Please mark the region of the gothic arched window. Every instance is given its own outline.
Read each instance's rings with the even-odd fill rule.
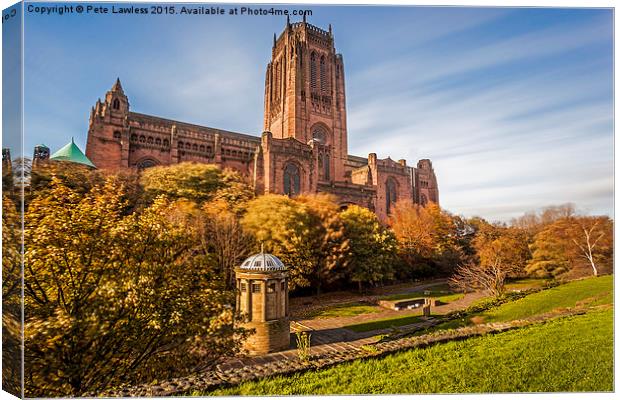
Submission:
[[[313,130],[312,135],[313,139],[317,141],[321,144],[327,144],[327,133],[322,128],[318,127]]]
[[[157,165],[157,162],[151,159],[143,159],[145,160],[141,160],[137,165],[138,169],[141,170],[148,168],[153,167]]]
[[[386,182],[386,210],[388,214],[390,214],[392,206],[396,203],[397,199],[397,187],[396,183],[393,178],[389,178]]]
[[[328,85],[326,73],[325,57],[323,55],[320,60],[320,71],[321,89],[322,93],[327,91],[327,83]]]
[[[316,59],[316,55],[313,51],[311,54],[310,65],[310,80],[312,90],[317,88],[317,72]]]
[[[115,110],[119,110],[120,108],[120,103],[119,99],[114,99],[113,104],[113,109]]]
[[[284,170],[284,180],[283,185],[284,193],[290,196],[294,196],[300,193],[300,172],[298,167],[294,164],[288,163]]]

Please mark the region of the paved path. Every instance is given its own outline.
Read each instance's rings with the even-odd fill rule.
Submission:
[[[377,320],[391,317],[421,315],[420,310],[404,310],[400,311],[386,309],[378,313],[358,315],[351,317],[339,317],[323,319],[318,319],[291,321],[291,349],[263,356],[243,357],[232,359],[219,365],[217,370],[224,372],[234,369],[249,367],[259,367],[276,361],[287,360],[298,360],[297,350],[295,346],[295,332],[306,331],[311,334],[311,342],[310,355],[317,356],[328,353],[335,353],[354,349],[359,350],[362,346],[379,342],[377,336],[391,332],[389,328],[365,332],[356,332],[343,328],[344,326]],[[483,297],[482,293],[469,293],[459,300],[443,305],[432,308],[432,314],[445,314],[451,311],[466,308],[475,301]],[[424,328],[434,325],[433,319],[402,326],[401,329]],[[422,289],[417,287],[416,291]]]
[[[446,284],[447,280],[443,278],[415,283],[407,283],[385,286],[373,289],[364,294],[355,293],[346,291],[326,293],[316,296],[294,297],[289,300],[291,318],[295,320],[304,320],[307,315],[313,311],[323,309],[332,306],[356,302],[376,304],[381,296],[417,292],[433,287]]]

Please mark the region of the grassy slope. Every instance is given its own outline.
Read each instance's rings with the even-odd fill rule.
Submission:
[[[612,289],[613,291],[613,276],[609,275],[596,278],[589,278],[571,282],[533,294],[516,301],[504,304],[497,308],[485,312],[481,314],[485,322],[514,320],[544,313],[561,308],[571,308],[581,305],[588,305],[611,304],[613,300]]]
[[[246,383],[236,387],[216,391],[209,394],[226,395],[277,395],[306,394],[421,393],[548,391],[613,391],[613,311],[608,309],[574,317],[556,320],[548,323],[499,334],[439,345],[424,349],[412,350],[380,359],[360,360],[317,372],[310,372],[289,377],[279,377]]]

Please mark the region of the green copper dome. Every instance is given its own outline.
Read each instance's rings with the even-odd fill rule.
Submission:
[[[81,164],[89,166],[95,168],[95,166],[86,156],[79,148],[74,142],[73,137],[71,142],[60,149],[50,156],[50,160],[59,161],[67,161]]]

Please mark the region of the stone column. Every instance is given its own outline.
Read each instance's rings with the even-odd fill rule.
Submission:
[[[289,309],[288,288],[288,279],[285,279],[285,289],[284,293],[285,303],[285,317],[288,317],[289,313]]]
[[[267,281],[266,279],[262,281],[263,296],[262,309],[262,321],[265,322],[267,321],[267,314],[266,316],[267,310],[267,291],[268,279]]]
[[[252,280],[248,279],[249,280],[246,280],[247,284],[246,291],[246,305],[248,317],[248,321],[250,321],[253,319],[252,306],[252,289],[251,291]]]

